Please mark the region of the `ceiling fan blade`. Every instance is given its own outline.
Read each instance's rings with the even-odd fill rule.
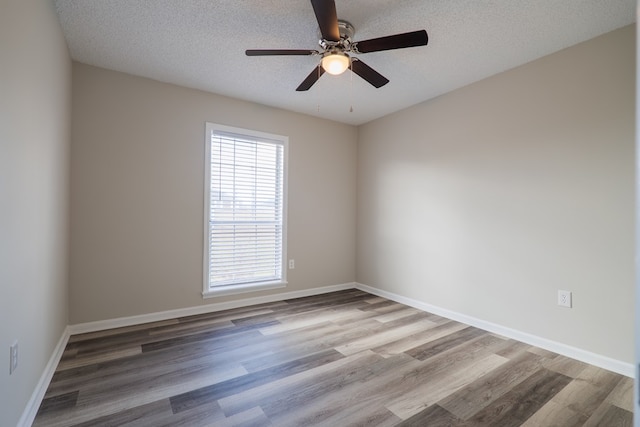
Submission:
[[[311,0],[312,5],[316,16],[323,39],[334,42],[340,41],[340,35],[336,9],[334,0]]]
[[[250,50],[246,50],[245,52],[247,56],[264,56],[287,55],[309,55],[318,54],[319,52],[312,50],[305,50],[283,49],[254,49]]]
[[[318,65],[305,79],[298,87],[295,91],[306,91],[310,89],[321,76],[325,72],[324,68]]]
[[[404,48],[427,45],[428,41],[428,36],[425,30],[416,31],[366,40],[354,43],[357,52],[364,53],[388,50]]]
[[[361,77],[375,87],[379,88],[383,86],[389,82],[389,80],[383,76],[363,62],[357,58],[352,58],[351,65],[352,71]]]

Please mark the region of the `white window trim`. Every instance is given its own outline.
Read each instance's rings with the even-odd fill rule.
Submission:
[[[209,298],[286,287],[287,283],[287,223],[288,189],[288,137],[218,124],[206,122],[205,129],[205,175],[204,182],[204,236],[203,259],[203,289],[202,294],[203,298]],[[283,221],[282,228],[282,277],[280,281],[262,282],[228,285],[210,289],[209,284],[209,227],[211,164],[211,132],[220,132],[236,134],[267,140],[272,140],[283,145],[283,205],[282,217]]]

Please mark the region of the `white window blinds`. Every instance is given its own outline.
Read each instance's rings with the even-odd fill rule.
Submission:
[[[210,134],[210,173],[208,237],[208,290],[219,287],[257,283],[283,281],[283,261],[284,147],[283,142],[212,130]]]

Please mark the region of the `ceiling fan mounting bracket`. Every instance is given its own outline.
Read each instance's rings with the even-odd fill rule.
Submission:
[[[338,20],[338,26],[341,40],[342,39],[350,39],[354,36],[355,32],[355,29],[352,24],[351,24],[347,21],[342,20]]]
[[[355,28],[352,24],[347,21],[343,20],[338,20],[338,27],[340,38],[341,40],[346,39],[351,39],[355,34]],[[321,40],[323,40],[322,34],[319,30],[318,35]],[[337,41],[332,43],[338,43]],[[331,43],[333,42],[328,42]]]
[[[340,41],[332,41],[324,39],[320,33],[319,35],[320,39],[319,44],[322,48],[324,52],[326,52],[338,50],[342,52],[347,52],[351,51],[354,44],[351,39],[355,33],[355,29],[352,24],[346,21],[342,20],[338,20],[338,26],[340,37]]]

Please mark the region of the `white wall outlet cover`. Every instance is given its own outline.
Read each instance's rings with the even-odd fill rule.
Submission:
[[[11,374],[17,369],[18,365],[18,344],[19,343],[15,342],[10,347],[10,364],[9,373]]]
[[[570,291],[562,290],[558,290],[558,299],[557,304],[560,306],[571,308],[572,306],[572,295]]]

